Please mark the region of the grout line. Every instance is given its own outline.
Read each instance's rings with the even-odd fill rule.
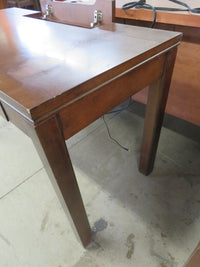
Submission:
[[[167,155],[162,152],[157,152],[159,153],[169,161],[171,162],[179,168],[183,170],[183,175],[196,175],[195,171],[194,174],[190,169],[188,172],[188,167],[186,167],[181,163],[177,162],[171,158]]]
[[[44,167],[41,168],[37,171],[28,177],[24,180],[9,191],[5,194],[0,197],[0,200],[7,196],[9,194],[20,186],[26,182],[36,174],[40,172],[43,168]]]
[[[159,153],[168,160],[172,162],[172,163],[180,168],[183,168],[184,172],[185,170],[186,172],[187,168],[185,168],[185,166],[178,162],[177,162],[169,156],[167,155],[163,152],[158,151],[158,153]]]

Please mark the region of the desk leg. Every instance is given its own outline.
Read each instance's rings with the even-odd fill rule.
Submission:
[[[149,90],[148,99],[146,109],[145,122],[142,143],[140,161],[139,165],[139,169],[142,173],[146,175],[150,174],[153,169],[159,138],[163,120],[165,109],[166,104],[173,71],[174,64],[176,56],[177,48],[172,48],[166,55],[166,60],[164,65],[163,72],[161,78],[150,85]]]
[[[91,231],[86,213],[84,207],[78,186],[72,166],[61,128],[59,122],[58,118],[55,116],[46,121],[37,126],[36,126],[34,134],[33,141],[40,156],[51,181],[65,211],[69,217],[71,223],[74,229],[81,241],[84,246],[86,246],[90,243],[91,239]]]

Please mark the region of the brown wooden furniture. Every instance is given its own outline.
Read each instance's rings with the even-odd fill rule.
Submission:
[[[155,28],[165,29],[167,30],[183,32],[184,36],[180,46],[178,52],[170,89],[166,112],[172,115],[190,122],[196,125],[200,126],[200,15],[195,15],[188,12],[165,12],[157,11],[157,21]],[[153,17],[152,11],[131,9],[133,10],[122,11],[121,7],[123,4],[129,2],[124,0],[116,0],[116,14],[115,12],[116,21],[127,24],[150,27]],[[167,0],[147,0],[147,3],[159,6],[163,6],[180,7]],[[147,97],[146,90],[134,96],[134,99],[145,104]],[[184,2],[189,4],[192,7],[200,7],[200,2],[197,0],[184,0]]]
[[[5,0],[0,0],[0,9],[6,8],[6,4]]]
[[[0,36],[0,96],[2,111],[9,119],[13,123],[31,137],[37,149],[65,211],[70,214],[77,233],[85,247],[90,242],[91,232],[79,190],[65,143],[65,139],[67,139],[123,101],[149,84],[151,84],[147,107],[140,161],[140,171],[147,175],[152,171],[167,97],[176,54],[176,50],[181,38],[181,33],[160,31],[112,23],[92,29],[88,29],[24,17],[28,11],[17,9],[0,10],[0,30],[4,32]]]
[[[186,267],[199,267],[200,265],[200,243],[199,243],[188,260],[187,263],[183,266]]]
[[[24,8],[38,10],[40,10],[39,3],[39,1],[37,0],[5,0],[5,4],[4,8],[9,8],[13,7]]]
[[[99,0],[91,0],[86,2],[82,2],[78,0],[76,4],[69,2],[57,0],[54,1],[50,0],[40,0],[41,10],[42,14],[46,14],[47,7],[48,5],[51,7],[52,15],[48,16],[47,20],[54,21],[71,25],[75,25],[84,27],[89,28],[91,27],[91,24],[94,20],[94,11],[97,10],[101,12],[102,14],[102,20],[101,25],[110,23],[112,16],[114,15],[115,1]]]

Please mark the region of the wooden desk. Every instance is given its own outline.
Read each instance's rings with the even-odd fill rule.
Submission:
[[[169,12],[157,11],[157,16],[155,28],[164,29],[174,31],[179,31],[183,33],[183,41],[182,41],[178,51],[170,89],[166,112],[174,116],[192,123],[200,127],[200,15],[192,14],[188,12]],[[121,9],[121,6],[127,2],[126,0],[116,0],[116,13],[115,11],[116,22],[146,27],[150,27],[153,20],[153,11],[134,9],[125,11]],[[147,0],[147,3],[155,6],[174,7],[182,7],[167,0]],[[142,103],[146,103],[147,89],[134,96],[134,99]],[[197,0],[185,0],[183,1],[193,8],[200,7],[200,2]]]
[[[67,139],[117,105],[149,84],[151,84],[145,122],[139,170],[146,175],[152,172],[169,87],[175,59],[177,46],[181,38],[181,33],[160,31],[117,24],[112,24],[92,29],[82,28],[23,17],[26,11],[17,9],[0,10],[0,97],[2,108],[9,120],[31,137],[42,160],[65,211],[70,213],[76,231],[85,247],[91,240],[91,232],[79,190],[65,143],[65,139]]]

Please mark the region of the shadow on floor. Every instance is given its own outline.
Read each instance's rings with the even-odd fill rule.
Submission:
[[[109,201],[117,200],[135,216],[147,225],[149,238],[156,242],[151,232],[158,232],[162,239],[168,238],[178,246],[181,246],[183,236],[190,238],[193,234],[196,223],[199,219],[200,215],[200,175],[199,167],[193,168],[199,164],[194,164],[190,167],[189,159],[195,162],[199,153],[199,145],[193,142],[199,139],[200,128],[170,116],[166,115],[165,118],[164,128],[168,128],[173,131],[169,133],[164,130],[164,140],[160,150],[168,151],[169,156],[165,153],[160,153],[156,161],[156,167],[150,176],[147,177],[139,173],[137,163],[140,151],[141,134],[144,120],[140,118],[144,116],[145,106],[135,102],[133,104],[109,121],[109,126],[112,134],[126,146],[130,148],[128,152],[121,149],[108,138],[104,125],[95,130],[71,150],[72,163],[79,169],[98,184],[109,194]],[[191,138],[185,141],[184,136]],[[172,145],[169,145],[171,139],[173,139]],[[183,149],[188,150],[183,154]]]
[[[165,127],[188,138],[189,138],[196,142],[200,143],[200,127],[196,125],[190,123],[186,121],[173,116],[168,114],[165,114],[163,125]],[[144,118],[145,114],[145,105],[135,101],[133,105],[131,105],[131,111],[134,111],[135,114],[139,116]]]

